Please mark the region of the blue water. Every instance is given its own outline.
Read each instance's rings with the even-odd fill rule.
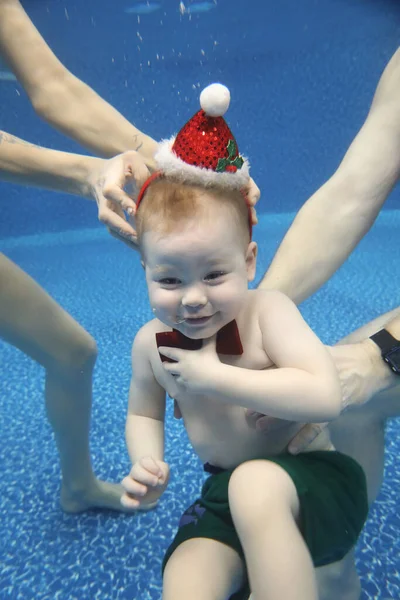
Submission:
[[[364,118],[380,72],[399,42],[400,6],[393,0],[265,0],[250,2],[220,0],[213,11],[181,16],[177,0],[164,0],[160,9],[147,14],[126,13],[136,3],[123,0],[49,1],[23,3],[38,27],[66,65],[144,130],[158,139],[171,134],[197,109],[199,89],[211,81],[219,79],[231,87],[232,103],[228,116],[242,151],[251,158],[253,173],[263,193],[255,236],[260,245],[259,272],[261,277],[298,207],[333,171]],[[203,477],[200,464],[190,450],[181,424],[168,415],[167,459],[172,471],[172,481],[156,512],[134,517],[93,512],[74,517],[63,514],[58,506],[59,466],[51,431],[45,419],[42,369],[16,350],[0,342],[2,420],[0,442],[3,467],[0,485],[0,599],[77,600],[109,599],[156,600],[160,598],[160,563],[182,511],[197,494]],[[99,347],[94,386],[92,453],[97,475],[118,482],[130,467],[124,443],[124,422],[130,374],[129,353],[134,333],[150,316],[142,273],[137,255],[111,238],[97,221],[94,205],[76,198],[1,184],[0,249],[36,279],[95,337]],[[399,305],[398,233],[400,229],[400,195],[394,192],[377,222],[348,262],[320,292],[301,306],[304,316],[325,342],[331,343],[378,314]],[[363,586],[363,600],[400,598],[399,479],[396,463],[400,443],[399,424],[394,420],[387,429],[386,480],[356,552]],[[3,80],[0,84],[0,127],[28,140],[61,149],[80,150],[37,119],[18,83]]]

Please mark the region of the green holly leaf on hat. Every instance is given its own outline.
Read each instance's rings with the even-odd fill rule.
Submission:
[[[241,156],[237,155],[237,147],[235,141],[232,139],[229,141],[227,146],[228,156],[227,158],[219,158],[217,163],[216,172],[221,172],[226,171],[231,172],[235,172],[243,166],[244,160]]]

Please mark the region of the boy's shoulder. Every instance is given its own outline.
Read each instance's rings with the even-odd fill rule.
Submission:
[[[250,309],[252,317],[257,320],[262,329],[269,326],[271,321],[283,319],[299,311],[293,301],[285,294],[278,290],[271,289],[271,290],[256,289],[254,290]]]
[[[152,319],[143,325],[138,331],[135,336],[133,343],[133,349],[141,349],[142,351],[146,349],[154,348],[156,342],[155,338],[156,334],[162,331],[166,331],[171,330],[157,319]]]
[[[263,289],[257,288],[250,293],[253,295],[253,301],[257,306],[258,308],[263,309],[276,305],[280,305],[287,302],[292,303],[288,296],[282,292],[278,290],[272,289]]]

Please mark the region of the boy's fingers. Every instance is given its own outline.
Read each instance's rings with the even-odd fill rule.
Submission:
[[[143,483],[136,480],[129,476],[128,476],[123,479],[121,483],[126,493],[132,496],[140,496],[138,497],[144,496],[147,492],[147,487]]]
[[[157,485],[159,477],[163,477],[163,471],[155,460],[151,457],[143,457],[140,461],[140,466],[143,470],[143,474],[147,473],[152,479],[154,482],[154,475],[157,479],[155,484],[147,484],[150,485]]]
[[[127,494],[123,494],[121,497],[120,501],[122,505],[123,506],[128,509],[138,509],[140,505],[140,501],[132,497]]]

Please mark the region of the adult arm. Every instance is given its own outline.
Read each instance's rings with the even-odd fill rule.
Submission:
[[[132,225],[125,219],[124,211],[135,213],[135,204],[122,187],[127,183],[131,183],[139,187],[148,176],[149,172],[142,159],[134,150],[108,160],[52,150],[33,145],[8,133],[0,131],[0,178],[11,182],[41,187],[73,194],[96,200],[99,218],[109,229],[112,234],[134,245],[136,244],[136,235]]]
[[[377,87],[367,119],[351,145],[336,172],[302,207],[286,235],[260,285],[264,289],[280,289],[298,304],[316,291],[339,268],[373,224],[381,208],[400,176],[400,48],[394,55],[385,69]]]
[[[37,114],[51,125],[86,148],[100,156],[110,157],[128,150],[136,150],[142,155],[148,167],[153,168],[153,156],[156,145],[154,140],[140,131],[88,86],[72,74],[58,59],[46,43],[26,13],[18,0],[0,0],[0,51],[23,86],[30,99]]]

